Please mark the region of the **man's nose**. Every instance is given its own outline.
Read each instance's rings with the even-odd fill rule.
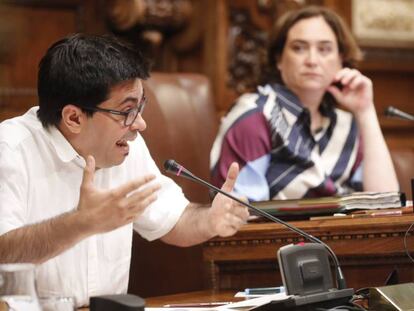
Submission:
[[[134,121],[130,126],[131,130],[136,130],[140,131],[140,132],[145,130],[147,126],[145,121],[142,116],[141,113],[139,113]]]

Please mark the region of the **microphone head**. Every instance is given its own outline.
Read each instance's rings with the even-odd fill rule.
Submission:
[[[406,120],[414,121],[414,115],[412,115],[403,111],[400,110],[392,106],[389,106],[385,111],[385,115],[388,116],[395,117]]]
[[[384,114],[387,116],[394,116],[395,114],[395,108],[392,106],[388,106],[385,111]]]
[[[177,176],[180,176],[191,179],[196,179],[196,178],[191,172],[186,169],[181,165],[175,161],[171,159],[164,161],[164,167],[167,172],[172,173]]]
[[[177,172],[179,170],[179,166],[174,160],[170,159],[169,159],[164,162],[164,167],[166,171],[173,172]]]

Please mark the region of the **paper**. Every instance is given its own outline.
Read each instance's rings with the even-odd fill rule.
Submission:
[[[241,310],[245,311],[254,309],[260,306],[266,305],[267,304],[273,301],[282,301],[287,299],[291,296],[289,296],[284,293],[278,293],[280,294],[262,295],[261,297],[249,299],[242,301],[233,303],[226,305],[220,306],[213,309],[217,311],[232,310]]]
[[[402,204],[399,192],[354,192],[354,193],[342,196],[296,199],[263,201],[257,202],[253,202],[252,205],[272,215],[277,216],[309,215],[310,216],[317,215],[332,214],[357,209],[374,209],[397,208],[403,207]]]
[[[215,311],[215,308],[193,307],[182,307],[176,308],[160,307],[156,308],[152,307],[146,307],[145,310],[148,311],[196,311]]]
[[[212,308],[198,307],[192,307],[158,308],[145,308],[146,311],[223,311],[227,310],[234,311],[234,310],[241,311],[245,311],[252,310],[256,308],[267,304],[273,301],[282,301],[287,299],[290,297],[284,293],[278,293],[280,294],[263,295],[257,298],[249,299],[224,305]]]

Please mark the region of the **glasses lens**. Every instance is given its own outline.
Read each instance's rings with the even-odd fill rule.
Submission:
[[[147,102],[145,95],[144,94],[140,102],[136,108],[131,110],[128,114],[126,118],[125,123],[126,126],[130,126],[135,120],[136,119],[138,114],[142,114],[144,110],[145,106]]]
[[[126,117],[125,124],[126,126],[130,126],[135,120],[139,112],[139,107],[136,108],[131,110]]]
[[[138,106],[138,113],[142,114],[144,110],[145,106],[147,102],[147,98],[146,98],[145,94],[144,94],[141,100],[141,101]]]

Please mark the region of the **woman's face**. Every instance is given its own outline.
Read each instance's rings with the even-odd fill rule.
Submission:
[[[304,92],[308,92],[315,91],[324,92],[332,82],[336,73],[342,68],[342,59],[339,53],[337,39],[333,31],[322,16],[316,16],[298,21],[288,32],[287,39],[280,59],[277,65],[281,73],[282,80],[287,87],[297,94]]]

